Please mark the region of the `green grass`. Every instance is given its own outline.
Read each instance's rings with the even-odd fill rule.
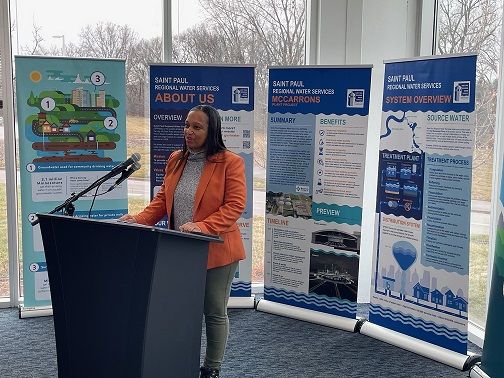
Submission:
[[[491,158],[488,163],[482,164],[473,170],[472,177],[472,190],[471,195],[472,199],[484,201],[491,201],[492,182],[493,170],[493,164]],[[474,156],[478,156],[478,151],[475,151]]]
[[[469,277],[469,309],[471,320],[478,324],[485,324],[486,298],[486,292],[488,272],[488,259],[489,235],[475,235],[471,235],[470,248]]]
[[[266,187],[266,179],[260,178],[258,178],[254,177],[253,184],[253,188],[256,189],[265,189]]]
[[[252,282],[263,282],[264,276],[264,244],[265,222],[265,216],[258,215],[254,215],[253,218],[252,246]]]
[[[8,276],[8,252],[7,245],[8,247],[7,234],[6,200],[6,184],[0,184],[0,198],[3,200],[0,200],[0,279]],[[0,296],[4,295],[0,292]]]
[[[149,118],[131,117],[127,117],[127,156],[131,156],[135,152],[140,153],[141,157],[140,161],[141,167],[133,176],[136,178],[148,178],[150,170],[150,156],[149,133]]]
[[[147,198],[143,199],[135,198],[129,198],[128,201],[128,212],[131,214],[136,214],[143,210],[149,203],[149,199]]]

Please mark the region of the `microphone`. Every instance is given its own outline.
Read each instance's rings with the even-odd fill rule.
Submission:
[[[113,168],[111,172],[116,172],[124,169],[132,164],[133,164],[139,161],[141,157],[141,155],[137,152],[136,152],[132,154],[130,158],[119,164],[115,167]]]
[[[122,174],[121,175],[115,182],[107,191],[108,192],[109,192],[114,189],[141,167],[141,164],[135,161],[128,169],[123,170]]]

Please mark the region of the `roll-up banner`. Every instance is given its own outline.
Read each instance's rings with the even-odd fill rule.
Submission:
[[[467,354],[469,255],[472,166],[475,132],[475,89],[476,55],[452,55],[386,62],[385,69],[376,207],[375,251],[373,261],[369,322],[393,331],[387,342],[394,343],[394,332],[413,338],[413,351],[422,350],[420,342],[439,347],[458,354]]]
[[[504,167],[502,157],[499,162],[501,173],[501,177],[499,195],[496,207],[496,214],[498,214],[498,220],[495,234],[496,236],[494,257],[491,280],[491,286],[489,298],[484,341],[483,350],[481,358],[481,365],[475,367],[471,372],[470,377],[490,377],[495,378],[504,376],[504,361],[502,357],[502,351],[504,347],[504,326],[503,322],[504,306]],[[502,133],[498,142],[502,143],[503,139]]]
[[[22,225],[24,305],[21,312],[51,307],[50,289],[40,228],[36,221],[36,213],[51,212],[74,195],[83,191],[126,158],[126,112],[125,89],[125,64],[124,60],[80,59],[48,57],[16,56],[15,60],[17,109],[19,128],[19,137]],[[128,212],[127,187],[123,184],[111,190],[116,178],[112,178],[72,203],[75,209],[63,208],[64,212],[73,216],[97,219],[118,218]],[[75,235],[75,243],[79,243],[80,238],[93,235]],[[83,263],[87,263],[86,256],[82,256]]]
[[[152,64],[150,68],[150,147],[151,155],[150,190],[152,199],[162,184],[167,160],[171,153],[182,148],[185,119],[191,108],[200,104],[207,104],[217,109],[221,117],[223,138],[227,149],[241,156],[244,160],[246,169],[247,199],[246,209],[238,221],[247,256],[246,260],[240,262],[239,267],[232,285],[229,307],[254,307],[254,299],[251,294],[253,197],[253,150],[254,114],[254,87],[255,65],[205,65],[183,64]],[[166,220],[162,220],[157,226],[166,227]]]
[[[318,323],[321,313],[332,316],[333,321],[323,320],[322,324],[332,324],[338,328],[353,330],[356,324],[357,295],[362,216],[363,189],[371,73],[373,66],[329,66],[269,67],[268,132],[265,244],[264,297],[258,304],[258,310],[278,313]]]

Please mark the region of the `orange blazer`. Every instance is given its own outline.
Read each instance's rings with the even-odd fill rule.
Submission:
[[[213,156],[205,164],[195,195],[193,214],[193,222],[199,226],[203,233],[218,235],[222,239],[223,243],[210,242],[207,269],[227,265],[233,262],[245,259],[245,252],[240,231],[236,223],[246,207],[246,186],[244,161],[241,157],[229,151],[224,151]],[[163,184],[153,200],[143,211],[133,216],[139,224],[154,225],[166,215],[171,216],[175,189],[179,180],[186,162],[187,156],[183,160],[180,167],[175,171],[176,166],[181,149],[172,153],[167,162]]]

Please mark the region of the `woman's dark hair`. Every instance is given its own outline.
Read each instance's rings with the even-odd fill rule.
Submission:
[[[208,133],[206,141],[206,156],[207,160],[213,155],[219,152],[226,150],[226,147],[223,140],[221,126],[221,117],[216,109],[209,105],[198,105],[194,107],[188,112],[197,111],[202,111],[207,115],[208,119]],[[182,152],[179,157],[179,162],[181,162],[188,151],[185,139],[184,137]],[[176,170],[180,164],[177,164]]]

